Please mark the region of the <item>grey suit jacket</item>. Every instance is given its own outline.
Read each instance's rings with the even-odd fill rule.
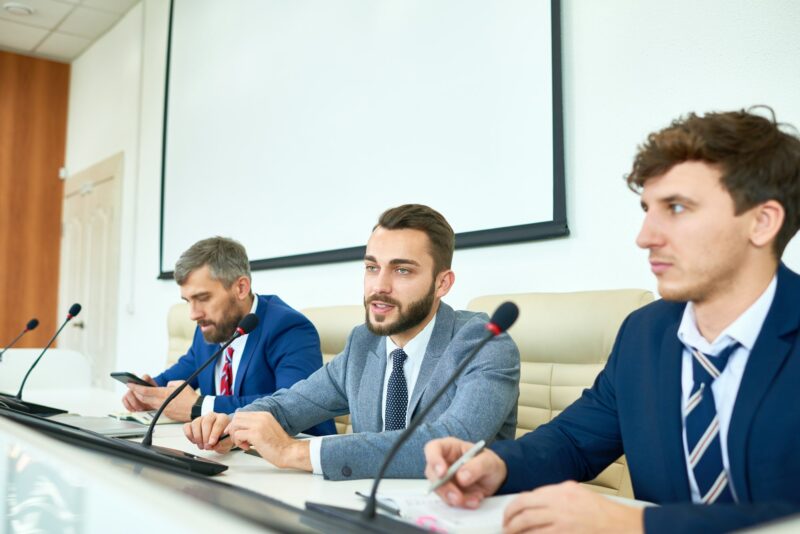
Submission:
[[[320,422],[341,415],[350,413],[354,434],[323,438],[321,449],[322,470],[326,479],[338,480],[375,477],[385,455],[402,431],[383,431],[381,404],[387,359],[385,337],[374,335],[363,324],[353,330],[343,352],[306,379],[245,406],[241,411],[270,411],[287,432],[293,435]],[[402,447],[386,473],[386,477],[419,478],[424,476],[424,445],[431,439],[452,436],[471,441],[515,438],[520,365],[519,351],[510,337],[504,333],[485,345],[463,373],[434,406],[425,421]],[[455,310],[441,302],[435,324],[409,404],[407,423],[451,376],[454,369],[486,334],[487,315],[479,313]]]

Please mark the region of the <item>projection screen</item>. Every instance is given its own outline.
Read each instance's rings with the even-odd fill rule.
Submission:
[[[360,258],[371,229],[383,209],[405,203],[426,203],[443,213],[456,231],[458,248],[543,239],[568,234],[564,190],[559,1],[550,0],[172,0],[165,98],[162,177],[160,278],[169,278],[178,255],[195,241],[213,235],[233,236],[247,247],[254,269],[314,264]]]

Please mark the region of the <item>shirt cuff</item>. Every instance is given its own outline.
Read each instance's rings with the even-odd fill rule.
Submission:
[[[201,408],[201,415],[205,415],[214,412],[215,396],[205,396]]]
[[[324,438],[322,437],[312,437],[308,439],[309,445],[310,460],[312,465],[312,473],[316,475],[322,475],[321,456],[321,443]]]

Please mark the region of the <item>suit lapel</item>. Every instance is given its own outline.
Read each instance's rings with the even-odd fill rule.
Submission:
[[[660,361],[658,365],[659,381],[658,401],[659,405],[658,416],[661,422],[658,426],[661,430],[662,436],[660,444],[661,448],[664,453],[664,472],[669,473],[669,478],[672,482],[674,501],[689,501],[690,493],[684,451],[682,433],[681,398],[682,391],[681,384],[681,372],[683,347],[678,338],[677,333],[682,313],[678,313],[664,331],[659,354]]]
[[[421,398],[428,386],[436,368],[449,343],[453,336],[455,313],[452,308],[441,302],[436,315],[436,322],[425,352],[423,360],[409,404],[406,417],[408,423],[417,408]]]
[[[209,364],[198,376],[198,385],[203,395],[215,395],[217,392],[214,378],[215,364]],[[199,358],[196,358],[198,367],[200,365],[208,358],[219,348],[219,344],[208,344],[203,341],[203,350],[199,351]]]
[[[732,483],[740,502],[751,502],[751,498],[747,481],[746,461],[748,435],[754,417],[762,400],[790,352],[793,339],[787,338],[787,334],[796,332],[800,323],[800,307],[796,298],[800,291],[800,278],[781,264],[779,268],[776,292],[771,306],[758,337],[749,356],[738,391],[728,433],[728,451]]]
[[[386,337],[376,337],[376,342],[367,351],[367,356],[363,373],[362,373],[358,391],[358,409],[356,413],[363,414],[363,419],[359,426],[364,428],[354,429],[354,431],[365,431],[380,432],[383,428],[383,416],[381,412],[384,378],[387,364],[386,349]],[[355,413],[352,406],[351,413]]]
[[[240,396],[242,387],[248,366],[252,360],[255,348],[259,343],[260,337],[267,332],[266,326],[268,306],[265,299],[263,301],[260,297],[256,296],[257,301],[256,314],[259,320],[258,327],[248,334],[244,349],[239,362],[234,380],[233,396]]]

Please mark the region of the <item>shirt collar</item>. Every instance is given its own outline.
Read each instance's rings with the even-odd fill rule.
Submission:
[[[409,359],[423,358],[431,337],[436,320],[436,314],[431,321],[413,338],[407,343],[403,349]],[[386,336],[386,354],[388,358],[394,350],[400,348],[391,340],[390,336]]]
[[[711,344],[701,335],[697,326],[693,302],[687,302],[678,331],[679,340],[686,346],[707,354],[716,354],[733,341],[739,342],[747,351],[751,351],[759,334],[775,296],[777,284],[777,275],[775,275],[768,286],[759,298],[732,323],[720,333],[720,334]]]

